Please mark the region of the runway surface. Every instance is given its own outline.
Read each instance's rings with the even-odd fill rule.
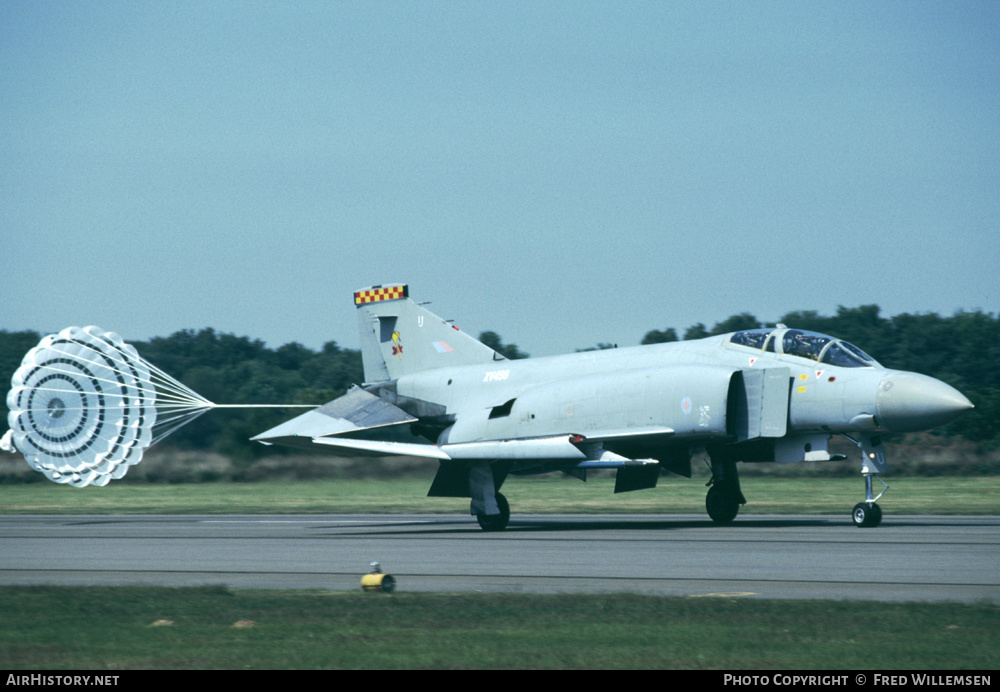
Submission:
[[[473,518],[459,515],[281,515],[176,516],[0,516],[0,584],[123,585],[227,585],[234,588],[359,589],[360,579],[375,559],[397,580],[397,591],[582,593],[627,592],[693,597],[804,598],[899,601],[1000,602],[1000,517],[887,516],[878,529],[857,529],[847,516],[749,516],[723,527],[690,515],[515,515],[504,533],[483,533]]]

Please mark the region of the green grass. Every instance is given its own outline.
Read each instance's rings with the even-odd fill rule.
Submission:
[[[271,591],[232,591],[224,589],[0,587],[0,668],[65,670],[200,669],[468,669],[472,668],[593,669],[817,669],[866,670],[933,669],[993,669],[1000,644],[1000,607],[985,605],[772,601],[724,598],[670,598],[629,595],[381,594]]]
[[[0,514],[257,513],[466,513],[469,501],[458,498],[426,498],[431,479],[413,477],[245,483],[142,484],[111,484],[105,487],[74,488],[47,483],[0,486]],[[533,478],[512,477],[502,487],[515,513],[683,513],[704,515],[705,478],[663,478],[655,489],[613,495],[613,476],[596,477],[585,483],[559,474]],[[1000,513],[1000,479],[980,477],[886,477],[891,489],[879,502],[886,514],[966,514],[987,515]],[[845,514],[864,497],[861,478],[759,477],[743,478],[743,491],[749,501],[740,514]]]

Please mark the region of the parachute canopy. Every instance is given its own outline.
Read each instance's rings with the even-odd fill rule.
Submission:
[[[117,334],[92,326],[72,327],[46,337],[26,355],[13,377],[7,399],[10,433],[3,440],[23,453],[28,464],[54,481],[80,487],[92,484],[102,486],[125,475],[129,467],[139,462],[146,448],[215,405],[146,361]]]

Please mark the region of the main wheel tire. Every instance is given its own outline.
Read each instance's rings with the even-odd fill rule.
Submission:
[[[739,508],[739,502],[734,493],[730,492],[723,486],[718,486],[714,485],[710,487],[706,497],[706,510],[710,518],[717,524],[724,524],[732,522],[738,514]]]
[[[496,501],[501,514],[495,515],[477,514],[477,520],[481,528],[485,531],[493,532],[505,530],[509,522],[510,514],[510,509],[509,504],[504,495],[500,493],[495,493]]]

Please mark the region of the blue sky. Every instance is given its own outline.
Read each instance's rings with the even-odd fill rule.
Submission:
[[[605,342],[635,345],[648,330],[713,323],[744,311],[770,322],[795,309],[833,314],[838,307],[877,303],[885,314],[998,309],[1000,250],[1000,4],[993,2],[216,2],[0,1],[0,329],[52,331],[92,323],[134,341],[207,326],[268,342],[358,347],[352,291],[375,283],[408,282],[412,296],[475,335],[489,328],[533,355],[550,355]]]

